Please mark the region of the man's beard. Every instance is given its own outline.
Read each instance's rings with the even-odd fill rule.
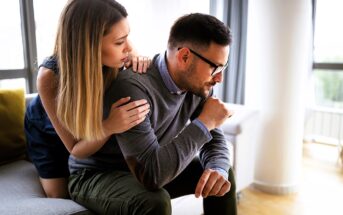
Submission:
[[[198,80],[195,74],[195,64],[191,64],[189,68],[186,72],[182,73],[184,75],[183,76],[180,81],[183,88],[192,93],[198,96],[203,98],[207,98],[209,95],[211,90],[210,85],[213,89],[213,86],[217,83],[214,81],[202,83],[200,86],[195,83],[194,82]],[[204,88],[206,87],[210,88],[207,90]]]
[[[203,98],[207,98],[209,95],[215,84],[215,83],[213,84],[208,82],[203,85],[206,85],[200,88],[196,88],[193,90],[191,92],[196,95]],[[208,90],[205,90],[205,86],[209,88]]]

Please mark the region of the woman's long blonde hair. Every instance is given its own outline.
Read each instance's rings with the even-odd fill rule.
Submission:
[[[104,133],[102,125],[103,113],[103,98],[105,87],[117,76],[117,69],[103,68],[102,61],[102,54],[101,49],[103,36],[107,34],[112,26],[127,16],[126,9],[114,0],[71,0],[67,4],[62,13],[60,18],[54,51],[59,67],[59,85],[57,101],[57,116],[60,121],[65,127],[76,139],[95,140],[99,140],[104,137]]]

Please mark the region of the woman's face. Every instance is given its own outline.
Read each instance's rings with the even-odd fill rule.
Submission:
[[[102,64],[111,68],[119,68],[123,67],[125,62],[128,60],[128,55],[130,51],[131,53],[132,48],[128,38],[129,30],[130,32],[128,21],[126,18],[124,18],[115,24],[111,27],[109,33],[103,37],[102,50]]]

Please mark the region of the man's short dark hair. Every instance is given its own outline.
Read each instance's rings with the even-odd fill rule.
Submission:
[[[207,48],[210,44],[212,42],[223,46],[230,45],[232,41],[232,37],[230,29],[222,22],[213,16],[205,14],[197,13],[193,13],[191,14],[185,15],[176,20],[176,21],[172,27],[170,33],[168,43],[169,48],[176,48],[181,45],[187,43],[205,48]]]

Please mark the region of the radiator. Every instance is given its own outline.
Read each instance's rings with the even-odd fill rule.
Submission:
[[[307,141],[319,142],[324,143],[342,146],[343,144],[343,110],[339,109],[323,108],[316,107],[314,108],[309,108],[306,112],[305,123],[304,136],[304,140]]]

